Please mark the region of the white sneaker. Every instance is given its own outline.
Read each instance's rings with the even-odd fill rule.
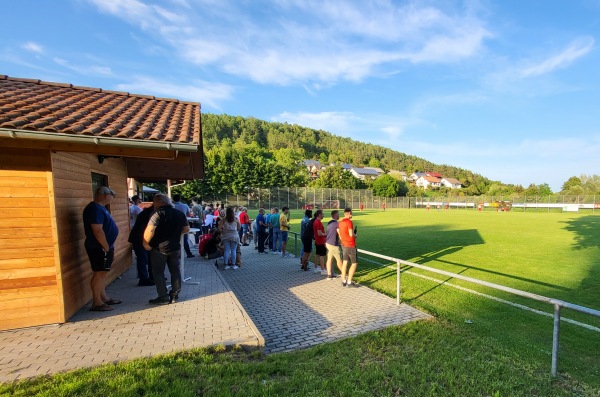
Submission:
[[[321,270],[321,275],[323,275],[327,276],[328,275],[327,270]]]
[[[227,265],[225,266],[225,270],[228,270],[232,268],[231,266]]]
[[[280,254],[276,251],[271,251],[271,253],[275,255]]]
[[[291,256],[289,253],[284,253],[286,254],[282,254],[282,257],[287,258]]]
[[[318,267],[315,267],[314,269],[314,273],[320,273],[321,271],[322,270]]]
[[[234,270],[238,269],[239,267],[236,265],[235,265],[231,268]]]

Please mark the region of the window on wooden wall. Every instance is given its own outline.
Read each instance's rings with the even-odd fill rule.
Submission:
[[[92,184],[92,199],[94,199],[94,196],[97,189],[102,186],[107,186],[108,188],[108,176],[106,175],[96,173],[92,172],[91,174]],[[110,205],[105,206],[108,210],[110,213]]]

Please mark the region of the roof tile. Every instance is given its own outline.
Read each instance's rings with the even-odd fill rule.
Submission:
[[[136,95],[125,92],[105,90],[98,88],[82,87],[64,83],[47,82],[31,79],[16,78],[0,75],[0,128],[43,131],[77,135],[102,136],[130,139],[199,144],[201,139],[200,112],[200,103],[194,102],[180,101],[176,99],[158,98],[148,95]]]

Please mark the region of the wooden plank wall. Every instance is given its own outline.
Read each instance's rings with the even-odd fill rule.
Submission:
[[[90,281],[92,273],[84,246],[85,237],[83,228],[82,213],[85,207],[93,198],[91,179],[91,172],[108,175],[109,187],[117,193],[109,209],[119,229],[119,235],[115,245],[115,261],[109,275],[108,284],[130,267],[132,261],[131,246],[127,241],[129,232],[129,209],[125,162],[121,159],[106,159],[100,165],[96,155],[80,153],[58,152],[52,154],[52,164],[54,181],[56,217],[58,228],[58,243],[65,318],[67,319],[92,299]]]
[[[37,325],[55,323],[63,321],[57,276],[56,255],[50,197],[52,195],[50,150],[25,150],[0,147],[0,226],[0,330],[12,329]]]

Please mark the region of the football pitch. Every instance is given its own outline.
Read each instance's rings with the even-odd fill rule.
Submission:
[[[399,209],[383,211],[354,211],[353,220],[358,229],[357,247],[361,249],[435,268],[600,310],[600,216],[563,213],[482,212],[463,210],[449,210]],[[465,333],[474,332],[479,335],[496,339],[538,360],[550,360],[553,322],[551,305],[419,269],[402,266],[402,301],[463,327]],[[600,377],[600,318],[563,309],[560,342],[559,369],[577,372],[589,379]],[[396,264],[360,253],[357,279],[361,284],[396,297]],[[293,211],[293,231],[298,232],[302,211]],[[324,223],[330,220],[330,210],[325,210]]]

